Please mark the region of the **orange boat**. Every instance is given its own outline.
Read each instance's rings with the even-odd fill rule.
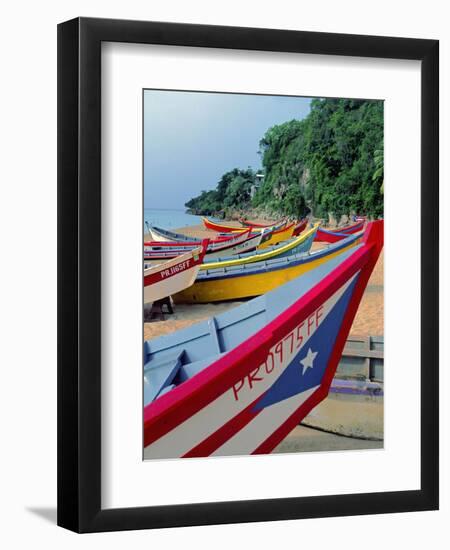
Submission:
[[[214,222],[204,217],[202,219],[204,225],[206,229],[212,230],[221,233],[240,233],[248,230],[248,227],[236,227],[228,225]]]

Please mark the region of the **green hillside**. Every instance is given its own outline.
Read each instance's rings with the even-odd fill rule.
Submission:
[[[236,168],[223,175],[215,190],[205,191],[185,204],[194,213],[209,215],[234,210],[246,211],[254,209],[275,215],[301,217],[310,212],[317,217],[326,217],[329,213],[337,217],[354,212],[375,217],[383,215],[383,102],[379,101],[336,99],[313,99],[309,116],[301,120],[292,120],[268,129],[259,143],[264,177],[259,179],[251,168],[244,170]]]

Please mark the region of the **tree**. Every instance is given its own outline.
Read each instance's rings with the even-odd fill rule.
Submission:
[[[310,115],[301,120],[292,120],[269,128],[260,141],[259,148],[264,175],[264,179],[251,200],[251,189],[257,182],[256,174],[250,168],[243,170],[235,168],[222,176],[214,191],[205,192],[188,202],[186,206],[194,205],[199,213],[209,213],[227,208],[246,209],[250,207],[263,208],[274,214],[300,217],[311,211],[317,217],[327,217],[330,213],[337,217],[354,212],[363,213],[370,216],[383,215],[383,102],[379,101],[344,99],[312,99]]]
[[[384,194],[384,150],[374,150],[374,161],[376,169],[372,177],[373,181],[377,182],[381,180],[380,193]]]

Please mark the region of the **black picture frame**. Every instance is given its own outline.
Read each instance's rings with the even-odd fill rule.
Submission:
[[[58,525],[77,532],[89,532],[248,522],[430,510],[438,509],[439,477],[438,420],[438,205],[438,144],[439,134],[438,89],[439,43],[435,40],[400,38],[151,22],[78,18],[58,25]],[[367,57],[421,61],[421,400],[421,490],[161,506],[101,510],[101,167],[101,45],[103,41]]]

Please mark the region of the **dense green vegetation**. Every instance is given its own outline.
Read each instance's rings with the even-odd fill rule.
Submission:
[[[216,214],[219,212],[225,212],[230,209],[242,209],[250,205],[251,197],[251,189],[256,181],[256,175],[251,168],[244,170],[236,168],[223,175],[217,185],[216,190],[202,191],[200,195],[188,201],[185,205],[192,212],[204,215]]]
[[[252,207],[274,214],[300,217],[310,212],[317,217],[326,217],[329,213],[337,217],[354,212],[375,217],[383,215],[383,103],[379,101],[337,99],[313,99],[309,116],[301,120],[293,120],[270,128],[260,142],[264,178],[251,199],[251,188],[258,185],[256,174],[251,169],[243,170],[235,169],[223,175],[215,191],[203,191],[201,195],[189,201],[186,206],[197,213],[212,214],[229,210],[246,210]]]

